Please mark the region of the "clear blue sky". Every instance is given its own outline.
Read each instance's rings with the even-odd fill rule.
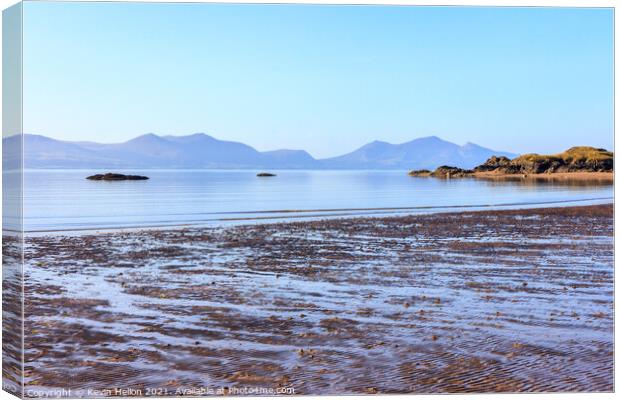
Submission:
[[[397,143],[432,134],[460,144],[470,141],[495,149],[517,152],[557,152],[574,145],[591,145],[610,148],[613,143],[613,10],[605,9],[501,8],[439,8],[368,6],[254,5],[30,2],[24,8],[24,131],[62,139],[119,142],[147,132],[178,135],[204,132],[221,139],[240,141],[265,151],[280,148],[306,149],[316,157],[339,155],[376,139]]]

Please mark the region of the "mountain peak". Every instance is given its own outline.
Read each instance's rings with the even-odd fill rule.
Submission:
[[[471,144],[463,147],[432,135],[414,139],[408,142],[398,144],[394,144],[378,141],[374,141],[365,145],[350,153],[322,161],[327,168],[344,168],[357,169],[361,168],[376,169],[432,169],[442,165],[453,165],[463,168],[472,168],[485,160],[490,156],[496,154],[502,155],[506,153],[495,151]]]
[[[178,143],[184,143],[189,144],[194,143],[217,142],[218,140],[204,133],[196,133],[192,134],[179,136],[168,135],[164,137],[167,140]]]
[[[136,137],[125,142],[126,143],[148,143],[161,142],[165,142],[165,139],[153,133],[148,133]]]
[[[423,141],[431,142],[444,143],[451,143],[435,135],[432,135],[428,136],[422,137],[416,140]]]
[[[377,140],[375,140],[363,146],[362,148],[374,147],[381,146],[387,146],[391,145],[390,143],[383,141]]]
[[[198,132],[189,135],[183,136],[180,137],[195,138],[200,138],[205,137],[212,138],[212,137],[202,132]]]
[[[411,144],[430,143],[434,144],[451,143],[444,140],[437,136],[433,135],[429,136],[428,136],[416,138],[411,140],[407,142],[402,143],[403,145],[406,144]]]

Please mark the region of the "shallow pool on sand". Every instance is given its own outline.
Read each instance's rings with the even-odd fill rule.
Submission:
[[[227,227],[138,231],[76,236],[44,235],[26,239],[26,388],[41,390],[70,389],[73,395],[89,395],[88,390],[132,389],[140,394],[178,394],[177,390],[224,387],[236,394],[244,388],[293,391],[297,394],[613,391],[613,205],[350,219]]]

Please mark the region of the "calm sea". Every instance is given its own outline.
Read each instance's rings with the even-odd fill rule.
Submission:
[[[613,195],[613,186],[603,183],[558,183],[522,181],[503,182],[466,179],[449,180],[409,177],[405,171],[301,171],[297,170],[275,171],[276,177],[260,178],[255,175],[259,171],[239,170],[134,170],[117,172],[148,175],[150,179],[146,181],[103,182],[85,180],[86,176],[103,171],[85,170],[27,170],[24,175],[24,229],[30,231],[128,227],[193,224],[219,224],[282,219],[358,215],[377,215],[465,209],[477,209],[558,204],[564,205],[609,202]]]

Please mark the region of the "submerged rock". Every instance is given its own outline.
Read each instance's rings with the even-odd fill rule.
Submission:
[[[277,175],[275,174],[266,172],[262,172],[257,174],[257,177],[273,177]]]
[[[85,179],[94,180],[119,181],[120,180],[145,180],[149,179],[149,177],[137,175],[128,175],[116,173],[107,173],[105,174],[96,174],[88,177]]]

